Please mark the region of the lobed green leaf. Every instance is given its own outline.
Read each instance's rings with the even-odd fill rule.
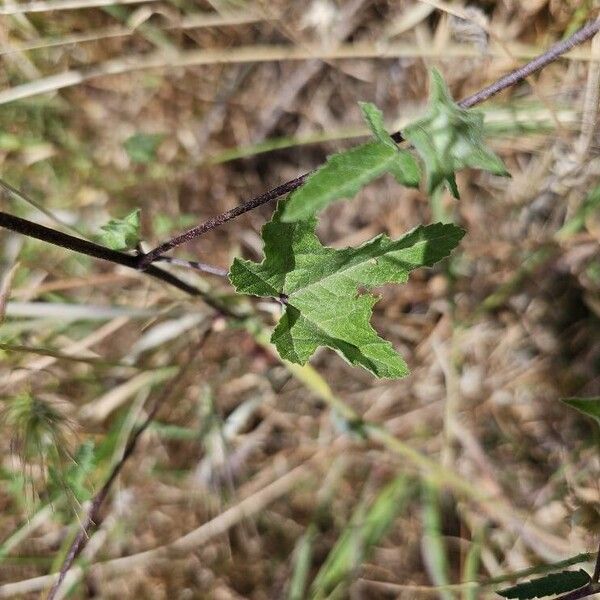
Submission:
[[[372,310],[378,299],[369,293],[359,293],[387,283],[404,283],[413,269],[424,266],[431,266],[451,252],[463,237],[464,231],[452,224],[438,224],[418,227],[395,241],[381,234],[357,248],[335,249],[324,247],[315,234],[316,218],[288,224],[282,220],[286,201],[282,201],[271,220],[263,229],[265,259],[260,263],[235,258],[230,270],[230,279],[237,292],[280,299],[285,310],[271,338],[282,358],[303,365],[321,345],[334,350],[350,363],[364,368],[379,377],[394,378],[406,376],[409,372],[406,364],[389,342],[380,338],[370,324]]]

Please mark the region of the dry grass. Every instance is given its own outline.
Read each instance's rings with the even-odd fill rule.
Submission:
[[[263,599],[293,597],[411,598],[492,598],[495,588],[468,584],[595,550],[600,532],[598,435],[592,424],[560,403],[560,397],[598,395],[600,388],[599,211],[580,212],[587,194],[600,184],[599,142],[597,132],[597,41],[486,106],[493,145],[509,165],[511,181],[469,172],[460,176],[461,202],[444,197],[433,206],[421,192],[403,190],[387,179],[371,186],[356,200],[329,208],[321,225],[322,238],[333,245],[356,244],[384,230],[392,236],[440,216],[457,220],[469,232],[450,264],[412,275],[409,285],[383,288],[373,323],[406,357],[413,374],[402,381],[376,381],[323,350],[306,370],[282,365],[254,331],[231,327],[212,333],[182,395],[163,409],[119,479],[81,561],[69,576],[72,597]],[[592,12],[582,0],[487,1],[467,27],[449,13],[465,9],[460,3],[374,0],[278,2],[159,2],[0,16],[0,161],[2,177],[25,192],[48,213],[91,237],[105,221],[140,206],[148,245],[311,168],[360,132],[357,100],[376,101],[392,124],[414,116],[424,105],[428,65],[439,66],[457,98],[467,95],[579,25]],[[211,310],[146,278],[2,231],[0,257],[7,284],[0,288],[0,393],[5,407],[26,393],[59,409],[76,428],[68,433],[70,449],[81,466],[63,474],[77,492],[65,493],[43,462],[27,461],[37,495],[31,499],[8,430],[3,433],[0,472],[0,597],[36,597],[50,582],[73,536],[90,491],[99,488],[151,397],[175,380]],[[273,207],[262,207],[183,249],[178,255],[227,268],[233,255],[260,256],[259,230]],[[361,561],[340,560],[348,574],[334,590],[330,552],[336,543],[358,531],[378,499],[391,514],[385,531]],[[133,162],[122,144],[136,133],[162,134],[154,157],[142,164]],[[4,209],[56,226],[29,202],[3,196]],[[232,291],[222,279],[177,271],[196,283],[224,295]],[[373,424],[367,440],[351,428],[354,414]],[[264,328],[273,324],[273,305],[254,305]],[[311,593],[288,595],[305,573]],[[86,443],[96,452],[84,473]]]

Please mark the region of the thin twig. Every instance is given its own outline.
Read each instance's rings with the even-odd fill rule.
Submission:
[[[302,175],[254,198],[240,205],[221,214],[211,218],[200,225],[193,228],[165,242],[152,250],[141,258],[138,268],[145,268],[157,259],[161,255],[182,244],[190,241],[202,235],[211,230],[221,226],[228,221],[233,219],[245,213],[284,195],[300,187],[304,183],[311,173],[311,172]]]
[[[195,360],[202,349],[212,329],[208,327],[204,332],[190,360],[186,361],[186,365],[174,380],[175,384],[173,388],[166,386],[148,413],[146,418],[134,432],[128,442],[119,461],[115,464],[103,486],[93,498],[86,516],[82,521],[77,535],[72,543],[62,564],[58,576],[48,594],[47,600],[54,599],[65,577],[77,557],[87,544],[90,531],[98,524],[100,509],[106,499],[115,480],[120,473],[129,457],[133,454],[139,439],[153,421],[160,409],[168,399],[175,395],[186,382],[187,376],[195,364]]]
[[[549,49],[538,57],[519,68],[506,75],[495,82],[470,96],[462,100],[459,104],[464,108],[470,108],[483,102],[502,91],[513,86],[552,63],[565,53],[593,37],[600,29],[600,18],[588,23],[570,37],[554,45]]]
[[[150,264],[155,261],[165,253],[204,234],[245,213],[297,189],[305,182],[312,172],[302,175],[212,218],[197,226],[162,243],[145,255],[134,256],[112,250],[99,245],[31,222],[8,214],[0,212],[0,226],[60,246],[137,270],[144,269],[146,273],[193,295],[200,295],[199,291],[174,276]],[[600,19],[589,23],[568,39],[558,43],[541,55],[522,67],[508,74],[489,86],[462,100],[459,104],[465,108],[471,108],[503,90],[523,80],[552,62],[570,49],[594,36],[600,29]],[[404,141],[401,132],[395,132],[392,137],[398,142]]]
[[[158,261],[173,265],[197,270],[201,272],[223,277],[227,277],[228,273],[228,270],[220,267],[196,261],[192,261],[168,256],[162,256],[157,259]]]
[[[51,211],[46,208],[43,203],[38,202],[28,195],[8,183],[4,180],[0,178],[0,191],[5,192],[10,197],[24,203],[28,204],[41,212],[51,220],[61,227],[69,231],[73,234],[80,237],[85,238],[86,236],[74,226],[64,221],[58,217]]]
[[[600,19],[589,23],[569,38],[554,45],[548,50],[528,63],[506,75],[490,85],[457,103],[463,108],[470,108],[487,100],[491,97],[510,87],[515,85],[554,61],[577,45],[586,41],[595,35],[600,29]],[[165,253],[204,234],[245,213],[297,189],[305,182],[312,172],[304,174],[273,189],[247,201],[230,210],[211,218],[199,225],[160,244],[144,256],[140,262],[140,267],[145,268]],[[398,143],[404,141],[403,134],[399,131],[392,134],[392,138]]]
[[[113,250],[100,245],[62,232],[10,214],[0,211],[0,227],[64,248],[89,256],[127,267],[135,270],[139,270],[140,257]],[[152,265],[144,270],[145,273],[177,288],[193,296],[201,295],[200,290],[186,283],[175,276]]]

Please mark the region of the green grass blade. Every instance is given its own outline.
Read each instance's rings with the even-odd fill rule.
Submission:
[[[413,487],[405,476],[401,475],[386,486],[368,508],[362,502],[356,509],[350,523],[343,532],[329,554],[314,580],[311,589],[312,597],[319,598],[324,597],[335,589],[342,582],[347,583],[352,574],[369,555],[373,548],[389,530],[398,514],[404,509],[413,491]]]

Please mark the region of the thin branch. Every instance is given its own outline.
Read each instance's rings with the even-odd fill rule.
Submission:
[[[156,261],[164,262],[178,266],[196,270],[221,277],[227,277],[229,270],[205,263],[166,256],[161,256],[156,259]]]
[[[48,594],[47,600],[54,599],[67,573],[77,557],[87,544],[91,530],[97,526],[100,515],[100,510],[106,499],[114,482],[122,470],[126,462],[133,453],[141,436],[153,421],[161,407],[187,383],[187,376],[195,365],[195,361],[203,347],[213,328],[209,327],[203,333],[194,353],[186,363],[185,367],[177,376],[173,387],[166,386],[162,393],[157,399],[148,413],[146,418],[133,433],[128,442],[119,461],[115,464],[103,486],[93,498],[86,516],[82,521],[76,537],[72,543],[60,568],[59,574]]]
[[[142,257],[139,264],[139,268],[145,268],[157,259],[163,254],[180,245],[190,241],[202,235],[211,230],[221,226],[228,221],[238,217],[243,214],[295,190],[303,184],[312,172],[309,172],[302,175],[254,198],[236,207],[209,219],[203,223],[161,244]]]
[[[504,76],[495,82],[470,96],[462,100],[459,104],[464,108],[470,108],[483,102],[507,88],[511,87],[555,61],[561,56],[576,46],[581,44],[590,39],[600,31],[600,19],[591,21],[567,39],[557,43],[538,57],[519,68]]]
[[[64,248],[89,256],[127,267],[135,270],[139,270],[140,257],[113,250],[92,242],[62,232],[10,214],[0,211],[0,227]],[[196,288],[186,283],[175,276],[155,266],[151,265],[144,270],[145,273],[177,288],[193,296],[198,296],[202,293]]]
[[[37,210],[41,212],[51,220],[61,227],[80,237],[86,238],[84,234],[72,225],[64,221],[55,215],[52,211],[48,210],[45,206],[20,190],[14,187],[7,182],[0,178],[0,191],[4,191],[8,196],[32,206]]]
[[[522,81],[556,60],[574,47],[588,40],[600,31],[600,19],[589,23],[573,35],[565,40],[557,43],[548,50],[528,63],[506,75],[495,82],[472,95],[462,100],[458,104],[464,108],[470,108],[483,102],[502,91]],[[273,189],[247,201],[230,210],[209,219],[203,223],[157,246],[143,257],[140,262],[140,268],[145,268],[165,253],[206,233],[243,214],[293,191],[299,188],[313,172],[304,174]],[[393,134],[392,138],[398,143],[404,141],[402,134],[399,130]]]
[[[192,295],[200,295],[200,291],[175,277],[151,264],[167,252],[202,235],[247,212],[293,191],[301,186],[311,174],[311,172],[302,175],[214,217],[195,227],[159,245],[145,255],[134,256],[112,250],[99,245],[34,223],[0,211],[0,226],[74,251],[137,270],[144,270],[148,274]],[[522,67],[508,74],[489,86],[462,100],[459,104],[465,108],[473,107],[505,89],[516,84],[554,61],[567,51],[593,37],[600,29],[600,19],[589,23],[568,39],[556,44],[547,51]],[[404,141],[401,132],[395,132],[392,137],[398,142]]]

